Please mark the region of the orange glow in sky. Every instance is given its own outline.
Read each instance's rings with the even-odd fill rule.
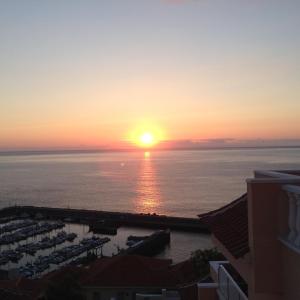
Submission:
[[[148,148],[153,147],[165,139],[165,134],[164,136],[163,131],[160,127],[153,125],[154,124],[149,122],[147,123],[143,123],[136,127],[136,129],[132,130],[129,135],[128,140],[133,143],[140,147],[144,148]]]
[[[106,1],[73,1],[71,11],[68,1],[60,1],[59,14],[56,3],[49,1],[45,4],[36,4],[42,1],[27,1],[17,13],[14,1],[2,1],[0,12],[1,27],[0,32],[0,151],[19,149],[138,149],[142,150],[185,147],[196,140],[209,141],[209,147],[229,145],[252,146],[275,140],[276,145],[300,145],[300,109],[299,68],[300,54],[299,15],[300,1],[187,1],[182,0],[130,1]]]

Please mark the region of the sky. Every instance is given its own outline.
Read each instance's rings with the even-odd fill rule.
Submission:
[[[300,140],[300,33],[300,1],[280,0],[93,0],[42,0],[0,0],[0,149],[70,148],[83,147],[117,147],[130,140],[134,132],[150,131],[158,135],[160,140],[177,141],[238,141],[273,140],[289,143]]]

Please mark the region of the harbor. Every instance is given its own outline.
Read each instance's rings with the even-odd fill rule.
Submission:
[[[75,223],[88,224],[92,226],[97,222],[102,221],[108,222],[118,227],[121,226],[131,226],[161,229],[171,229],[192,232],[210,233],[208,227],[200,222],[199,218],[176,217],[163,215],[153,214],[118,212],[81,209],[65,208],[42,207],[32,206],[14,206],[5,208],[0,211],[0,217],[12,217],[12,216],[25,214],[30,217],[41,216],[46,219],[60,220],[67,219]]]
[[[86,238],[81,240],[78,244],[70,245],[58,250],[53,251],[51,254],[44,256],[39,256],[35,259],[33,263],[27,263],[26,265],[19,268],[19,272],[21,276],[26,277],[37,277],[41,275],[45,271],[50,268],[50,264],[54,265],[58,265],[64,263],[68,264],[69,263],[74,263],[73,259],[86,252],[92,250],[97,249],[101,247],[111,239],[107,238],[91,237],[93,238]]]
[[[0,266],[1,270],[5,270],[13,276],[19,276],[30,278],[36,278],[41,276],[64,265],[73,263],[74,264],[78,258],[92,253],[97,257],[102,255],[102,247],[111,240],[107,237],[101,237],[91,234],[86,234],[84,228],[82,234],[72,232],[77,227],[67,225],[61,221],[45,221],[43,220],[37,221],[30,219],[23,220],[15,218],[9,223],[4,223],[0,228],[4,233],[0,237]],[[61,229],[64,227],[68,227],[67,232]]]
[[[93,213],[88,218],[86,211],[75,214],[73,209],[71,214],[63,214],[64,210],[49,209],[50,213],[45,213],[45,209],[22,210],[18,207],[0,209],[0,270],[7,272],[9,278],[20,276],[31,278],[38,278],[52,271],[69,264],[78,265],[88,257],[107,257],[125,254],[134,254],[170,258],[176,261],[190,254],[193,249],[186,250],[184,246],[186,237],[194,240],[199,239],[199,245],[205,243],[210,244],[209,235],[197,233],[193,230],[188,232],[165,229],[166,225],[157,228],[157,223],[153,226],[129,226],[125,223],[118,222],[112,218],[106,218],[103,224]],[[102,229],[107,229],[114,227],[116,231],[99,232],[91,225],[98,221]],[[110,213],[114,216],[119,215],[118,219],[122,219],[123,213]],[[156,219],[156,216],[148,216],[143,220]],[[172,247],[172,242],[183,247]],[[107,214],[99,213],[102,217]]]

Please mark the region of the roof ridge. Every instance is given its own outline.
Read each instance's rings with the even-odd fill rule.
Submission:
[[[249,242],[248,219],[248,215],[247,194],[243,194],[242,196],[230,203],[216,210],[206,214],[200,217],[200,221],[209,226],[211,230],[214,235],[225,247],[233,256],[237,258],[245,255],[249,250]],[[240,249],[244,249],[243,251]]]
[[[200,214],[197,216],[201,219],[202,218],[208,217],[213,215],[214,217],[217,214],[222,212],[234,206],[238,203],[246,200],[247,198],[247,193],[245,193],[241,195],[241,196],[227,204],[219,208],[206,213]]]

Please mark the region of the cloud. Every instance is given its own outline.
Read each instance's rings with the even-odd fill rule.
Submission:
[[[161,142],[159,147],[165,149],[194,149],[217,148],[225,148],[254,147],[300,147],[300,139],[247,139],[221,138],[217,138],[215,139],[208,139],[186,140],[172,140]]]

